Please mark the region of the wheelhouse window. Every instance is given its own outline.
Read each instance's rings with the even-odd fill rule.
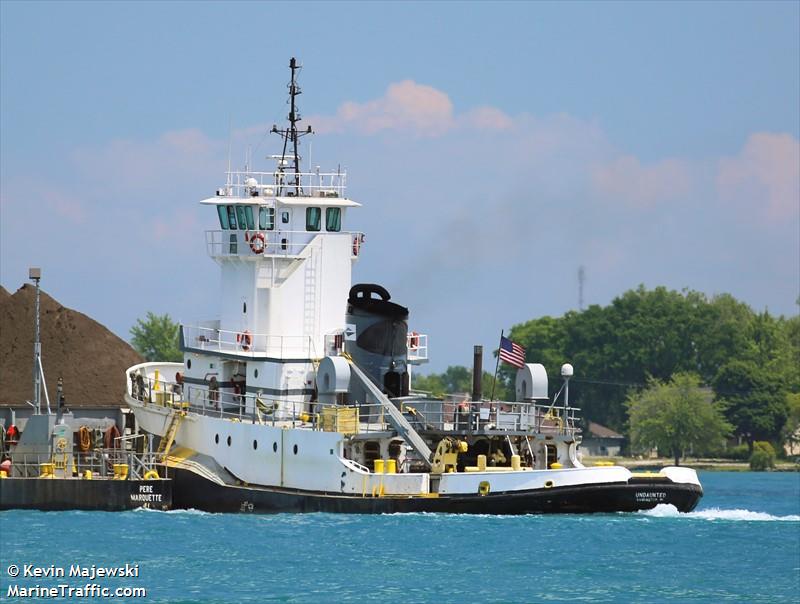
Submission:
[[[239,230],[245,230],[248,228],[245,213],[245,207],[240,205],[236,207],[236,211],[238,220]]]
[[[326,230],[330,232],[339,232],[341,229],[341,208],[336,207],[334,208],[326,208]]]
[[[244,206],[247,226],[248,230],[255,230],[255,224],[253,208],[252,206]]]
[[[236,215],[235,207],[231,205],[226,206],[228,215],[229,228],[234,230],[237,228]]]
[[[259,207],[259,230],[273,230],[275,225],[275,210],[276,209],[264,206]]]
[[[219,219],[221,229],[226,230],[230,229],[228,218],[228,212],[226,206],[222,205],[218,205],[217,208]]]
[[[320,231],[321,225],[321,208],[317,207],[310,207],[306,209],[306,231]]]

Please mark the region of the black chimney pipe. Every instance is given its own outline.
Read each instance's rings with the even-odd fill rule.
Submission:
[[[482,359],[483,351],[481,345],[474,345],[473,372],[472,401],[481,401],[482,397]]]
[[[479,407],[482,396],[482,345],[474,345],[473,368],[473,375],[472,400],[469,406],[469,421],[466,434],[471,435],[475,424],[475,409],[476,403]]]

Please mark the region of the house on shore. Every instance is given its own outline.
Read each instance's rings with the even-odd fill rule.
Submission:
[[[603,425],[590,421],[583,432],[583,436],[581,444],[581,449],[584,455],[595,457],[612,456],[617,456],[621,454],[622,448],[625,440],[624,436]]]

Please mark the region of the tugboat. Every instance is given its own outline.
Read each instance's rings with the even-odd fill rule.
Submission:
[[[623,512],[671,504],[684,513],[694,509],[703,491],[692,469],[673,467],[638,475],[616,465],[585,467],[579,460],[580,433],[577,410],[569,404],[570,364],[561,366],[562,387],[551,400],[546,369],[540,364],[519,362],[514,401],[481,401],[479,382],[470,401],[452,402],[410,390],[411,368],[428,361],[428,336],[408,329],[409,310],[392,300],[388,291],[378,284],[351,284],[351,271],[364,250],[365,234],[344,230],[350,214],[361,205],[346,197],[346,173],[301,172],[298,141],[313,130],[299,127],[297,60],[290,59],[288,127],[271,129],[282,137],[283,149],[272,172],[228,171],[225,185],[200,203],[213,209],[219,227],[205,232],[207,252],[221,267],[221,318],[179,328],[184,363],[144,363],[128,368],[126,401],[161,454],[165,471],[174,479],[173,506],[217,512],[333,512],[356,513],[435,512],[497,514]]]

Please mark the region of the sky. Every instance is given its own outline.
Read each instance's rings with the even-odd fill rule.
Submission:
[[[248,148],[258,169],[272,169],[264,157],[279,150],[279,139],[266,131],[285,120],[289,57],[301,61],[301,126],[311,125],[316,133],[302,153],[323,170],[348,169],[348,196],[364,205],[350,215],[349,229],[366,232],[366,243],[353,282],[379,282],[411,310],[410,329],[429,334],[431,361],[424,372],[470,363],[474,343],[485,346],[484,366],[492,366],[500,331],[523,321],[578,309],[578,268],[585,267],[584,304],[604,304],[639,284],[733,295],[759,311],[795,316],[800,288],[800,2],[620,3],[456,3],[14,2],[0,1],[0,283],[12,293],[26,281],[28,266],[42,266],[42,287],[59,301],[94,318],[125,339],[137,318],[152,310],[188,323],[217,316],[220,270],[206,254],[203,230],[216,228],[214,212],[197,204],[224,183],[230,143],[234,167],[242,167]]]

